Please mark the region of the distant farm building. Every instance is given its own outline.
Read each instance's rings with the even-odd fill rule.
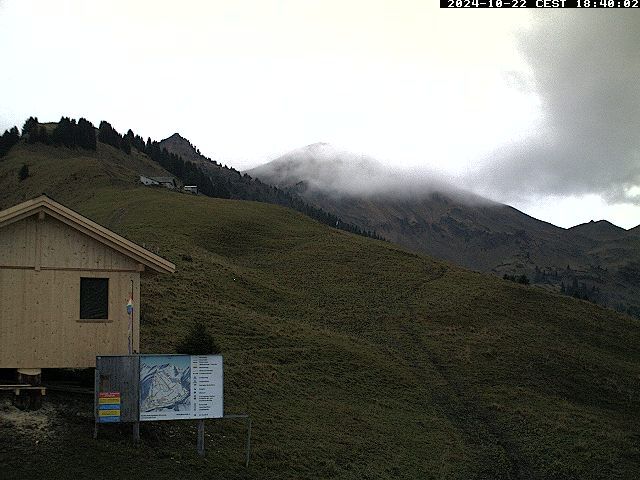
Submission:
[[[185,185],[183,188],[184,191],[196,195],[198,194],[198,187],[195,185]]]
[[[140,274],[146,272],[173,273],[175,265],[45,196],[41,196],[0,212],[0,368],[32,369],[95,367],[95,356],[128,354],[139,350]]]
[[[140,182],[148,186],[156,185],[171,189],[177,189],[177,184],[175,178],[171,177],[148,177],[140,174]]]

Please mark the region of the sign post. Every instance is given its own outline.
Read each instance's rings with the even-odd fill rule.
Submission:
[[[134,308],[133,303],[133,279],[131,282],[131,291],[129,299],[127,303],[126,309],[127,309],[129,323],[128,328],[128,354],[137,353],[133,351],[134,337],[133,324],[134,326],[133,315]]]
[[[197,422],[197,428],[198,432],[197,437],[197,450],[199,455],[204,456],[205,452],[205,436],[204,438],[205,426],[204,419],[199,419]]]
[[[223,406],[223,357],[219,355],[127,355],[123,356],[96,356],[95,402],[96,420],[94,434],[97,438],[98,423],[133,422],[133,437],[136,442],[140,440],[139,421],[180,420],[197,420],[197,450],[200,455],[205,455],[205,418],[243,418],[248,420],[246,460],[248,466],[251,421],[248,415],[237,415],[225,416]]]

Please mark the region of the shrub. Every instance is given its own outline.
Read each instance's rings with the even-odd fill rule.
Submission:
[[[20,181],[22,181],[29,177],[29,169],[27,165],[26,164],[22,166],[18,174]]]
[[[212,335],[208,331],[203,322],[197,322],[192,325],[188,333],[181,343],[176,346],[176,352],[182,354],[197,355],[216,354],[220,353],[220,349],[216,343]]]

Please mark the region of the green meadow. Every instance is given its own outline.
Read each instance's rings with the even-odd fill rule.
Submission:
[[[209,198],[138,185],[137,174],[163,174],[163,170],[141,153],[126,154],[100,143],[96,152],[19,144],[0,163],[0,209],[43,193],[177,264],[175,275],[147,274],[142,280],[141,333],[143,353],[171,353],[198,320],[205,323],[223,352],[225,365],[225,413],[249,413],[253,419],[251,465],[243,466],[244,431],[242,422],[207,420],[207,457],[199,458],[195,451],[195,424],[187,421],[143,424],[141,445],[134,445],[128,428],[111,427],[94,441],[91,398],[51,393],[42,414],[50,415],[45,428],[24,433],[0,415],[0,477],[4,479],[41,478],[126,478],[385,479],[634,479],[640,477],[640,321],[593,304],[471,271],[393,245],[328,228],[294,211],[267,204]],[[20,182],[17,174],[23,163],[29,166],[30,177]],[[11,407],[5,404],[0,413],[11,414]]]

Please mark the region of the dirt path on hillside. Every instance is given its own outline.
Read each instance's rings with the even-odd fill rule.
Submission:
[[[466,445],[478,451],[486,450],[487,443],[496,445],[503,451],[509,463],[508,469],[501,477],[493,477],[517,480],[526,480],[533,479],[534,475],[529,464],[524,455],[504,434],[501,427],[485,413],[479,403],[469,400],[469,394],[465,395],[465,387],[451,376],[442,362],[423,340],[413,324],[404,321],[400,326],[401,331],[409,342],[414,346],[413,352],[420,352],[425,356],[413,354],[405,349],[395,347],[397,351],[413,369],[417,379],[426,384],[433,379],[426,373],[430,366],[446,384],[444,388],[439,385],[437,389],[433,390],[433,398],[439,409],[449,422],[462,432]],[[418,295],[427,285],[440,279],[446,275],[448,269],[443,269],[439,274],[422,282],[411,291],[405,292],[406,302]]]

